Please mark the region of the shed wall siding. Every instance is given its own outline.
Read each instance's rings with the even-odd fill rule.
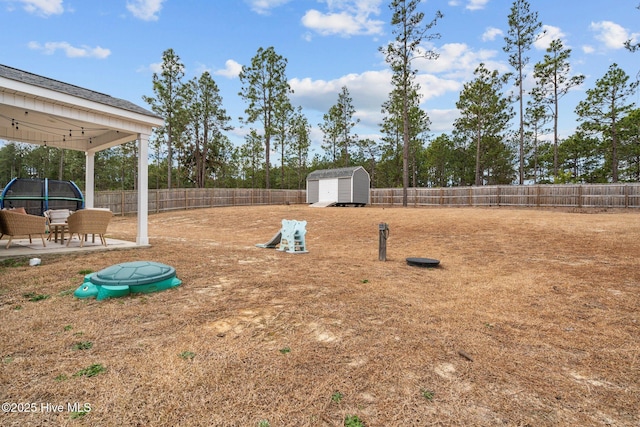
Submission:
[[[309,180],[307,183],[307,203],[317,203],[319,200],[319,181],[317,180]]]
[[[351,190],[352,178],[338,178],[338,194],[337,203],[352,203],[351,194]]]
[[[361,168],[354,172],[353,181],[353,203],[360,203],[369,204],[369,193],[370,181],[369,176],[365,169]]]

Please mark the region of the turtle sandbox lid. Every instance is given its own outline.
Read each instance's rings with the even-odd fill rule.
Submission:
[[[181,281],[177,278],[175,269],[171,266],[151,261],[137,261],[114,265],[86,276],[83,283],[73,294],[78,298],[87,298],[94,297],[98,300],[123,296],[133,293],[148,293],[160,291],[180,285]]]

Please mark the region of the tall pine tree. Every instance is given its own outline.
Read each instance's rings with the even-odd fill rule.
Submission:
[[[528,0],[515,0],[512,5],[508,20],[509,27],[508,36],[504,38],[506,44],[503,49],[509,56],[509,63],[515,70],[515,83],[518,88],[518,94],[517,99],[519,103],[519,185],[524,184],[524,93],[523,81],[525,77],[524,70],[530,59],[525,54],[531,47],[538,35],[536,34],[542,25],[538,20],[538,12],[530,12],[530,6]]]
[[[601,78],[596,81],[595,87],[586,91],[587,98],[579,103],[575,111],[578,116],[578,120],[583,122],[581,126],[583,130],[601,135],[603,144],[609,147],[608,160],[611,166],[611,182],[618,182],[618,168],[619,122],[634,109],[634,103],[627,100],[635,92],[638,86],[638,81],[629,83],[629,76],[615,63],[609,67],[608,72]]]
[[[413,82],[417,72],[411,64],[412,60],[418,57],[429,59],[437,59],[438,55],[433,51],[425,51],[421,49],[421,42],[440,38],[440,33],[429,33],[443,16],[441,12],[437,11],[433,20],[427,23],[423,23],[424,13],[417,10],[421,0],[393,0],[389,6],[393,13],[391,23],[394,28],[393,33],[396,37],[394,41],[380,49],[383,53],[393,72],[393,84],[399,91],[402,101],[403,136],[402,173],[403,191],[402,204],[407,207],[409,178],[410,133],[409,125],[410,121],[410,108],[409,99],[413,90]]]
[[[249,104],[245,110],[247,117],[242,120],[246,123],[251,124],[258,122],[262,123],[263,129],[262,137],[265,145],[265,188],[270,189],[270,161],[271,139],[278,132],[276,115],[285,110],[284,106],[289,103],[289,94],[291,90],[286,77],[286,70],[287,60],[276,53],[273,47],[266,48],[259,48],[256,55],[251,59],[251,65],[243,67],[239,76],[242,86],[239,95]]]
[[[553,168],[554,177],[558,174],[558,127],[559,105],[560,99],[566,95],[571,88],[578,86],[584,82],[585,75],[570,75],[570,66],[569,59],[571,50],[564,47],[560,38],[552,41],[543,60],[534,66],[534,76],[537,81],[537,85],[532,91],[532,95],[535,101],[541,105],[545,105],[550,109],[553,120],[553,126],[554,136],[553,145],[554,149]]]
[[[509,162],[510,152],[503,142],[509,122],[513,115],[509,97],[503,95],[502,87],[508,79],[508,75],[500,76],[497,70],[489,71],[482,62],[474,72],[475,79],[465,84],[456,105],[461,114],[454,124],[456,133],[467,140],[469,146],[475,146],[475,177],[474,181],[476,186],[484,185],[485,181],[493,183],[508,183],[511,173],[506,167]],[[501,176],[491,176],[491,171]],[[485,178],[485,172],[490,174]]]
[[[183,85],[181,80],[184,75],[184,66],[181,62],[179,56],[175,53],[173,49],[167,49],[163,54],[163,60],[160,74],[153,73],[153,90],[156,97],[151,97],[143,96],[144,101],[148,103],[154,112],[164,118],[165,124],[164,128],[159,131],[161,135],[165,135],[167,150],[167,188],[172,188],[172,182],[173,154],[174,141],[178,140],[179,136],[183,129],[185,117],[184,112],[184,106]]]

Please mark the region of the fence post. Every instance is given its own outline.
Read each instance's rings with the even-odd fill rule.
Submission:
[[[623,188],[624,188],[624,204],[625,208],[628,208],[629,206],[629,192],[628,190],[629,186],[625,184]]]
[[[578,185],[578,208],[582,208],[583,204],[583,192],[582,185]]]

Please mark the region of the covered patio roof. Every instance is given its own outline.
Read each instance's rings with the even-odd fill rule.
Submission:
[[[128,101],[0,64],[0,139],[81,151],[86,152],[86,207],[93,207],[94,185],[94,158],[96,152],[132,141],[138,141],[138,190],[148,189],[148,141],[153,129],[165,125],[161,117]],[[148,205],[147,191],[138,191],[138,225],[137,244],[148,245],[148,229],[147,225]]]

